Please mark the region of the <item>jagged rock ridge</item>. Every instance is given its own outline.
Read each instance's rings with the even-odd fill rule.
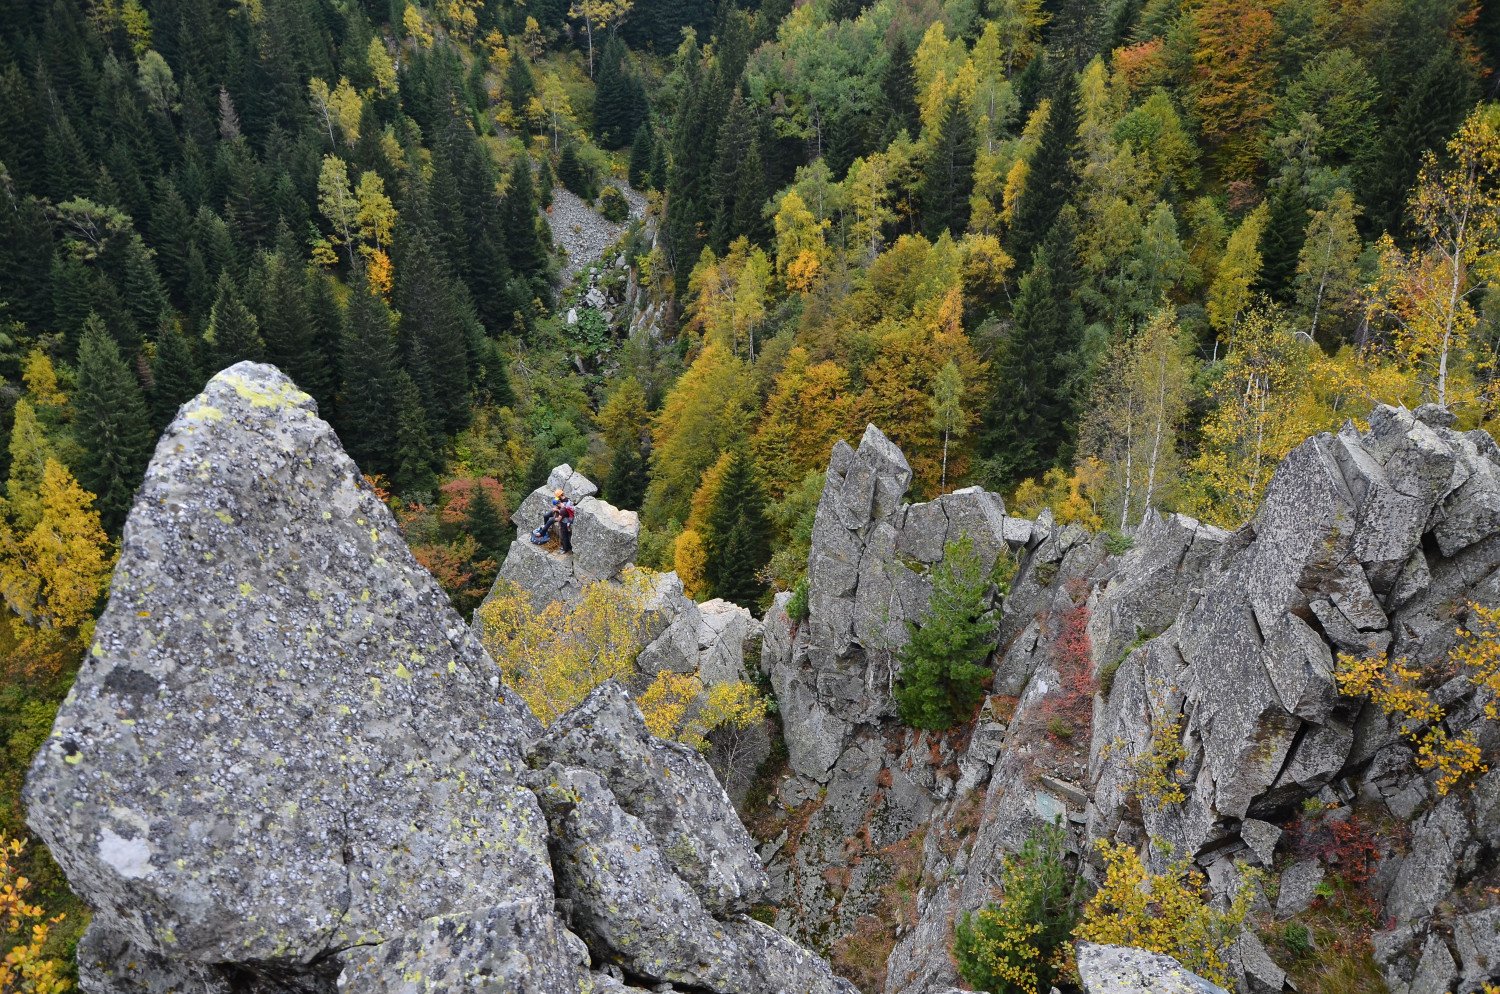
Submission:
[[[1283,904],[1264,913],[1281,919],[1312,902],[1323,868],[1283,833],[1311,797],[1330,820],[1359,816],[1402,826],[1410,841],[1383,837],[1379,868],[1368,885],[1382,923],[1374,949],[1393,994],[1462,990],[1500,977],[1499,915],[1482,895],[1500,883],[1500,772],[1441,798],[1413,763],[1412,749],[1376,707],[1339,695],[1332,672],[1337,654],[1388,651],[1431,667],[1445,659],[1468,602],[1500,604],[1500,451],[1485,432],[1458,432],[1446,410],[1374,410],[1368,430],[1319,435],[1298,447],[1278,469],[1256,518],[1233,535],[1180,515],[1147,514],[1127,552],[1077,526],[1008,518],[995,495],[954,493],[928,505],[901,505],[911,475],[899,451],[872,426],[857,448],[835,447],[814,528],[808,618],[794,624],[781,597],[766,618],[763,663],[778,691],[793,773],[778,790],[788,828],[765,846],[782,926],[835,952],[846,935],[895,920],[884,988],[891,994],[935,994],[957,980],[947,952],[954,917],[994,899],[1001,857],[1018,848],[1036,822],[1062,818],[1085,857],[1099,838],[1141,844],[1148,834],[1195,858],[1221,897],[1237,887],[1239,861],[1268,867],[1281,879]],[[924,572],[951,533],[958,501],[968,509],[960,527],[984,550],[1013,549],[1020,570],[1003,601],[993,697],[973,724],[948,737],[909,732],[890,719],[889,689],[903,621],[919,617],[926,598]],[[1133,787],[1134,763],[1163,729],[1176,729],[1185,799],[1181,804],[1142,805]],[[1500,747],[1500,728],[1482,718],[1483,696],[1459,678],[1438,690],[1453,735],[1472,729],[1487,756]],[[1230,957],[1240,991],[1288,990],[1286,976],[1248,932]],[[1078,674],[1110,677],[1082,709],[1086,728],[1069,740],[1047,732]],[[887,882],[902,863],[915,864],[919,886],[914,907],[891,907]]]
[[[493,664],[406,548],[388,511],[364,482],[309,398],[271,367],[242,363],[220,374],[182,410],[160,442],[126,527],[112,593],[91,652],[27,781],[29,820],[97,914],[80,949],[80,975],[86,991],[229,990],[549,992],[685,984],[701,991],[848,992],[823,961],[739,913],[766,885],[729,800],[700,755],[650,739],[634,706],[609,684],[545,733],[522,703],[500,689]]]

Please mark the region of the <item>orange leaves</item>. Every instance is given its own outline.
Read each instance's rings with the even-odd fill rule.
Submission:
[[[0,921],[5,927],[0,944],[9,950],[0,961],[0,991],[30,994],[60,994],[73,986],[64,977],[66,965],[60,960],[46,956],[44,952],[51,926],[63,921],[64,915],[49,917],[41,906],[29,902],[25,896],[32,882],[18,872],[16,862],[25,850],[25,843],[18,839],[8,839],[0,834]]]
[[[1216,147],[1226,179],[1249,178],[1258,167],[1264,130],[1274,109],[1275,65],[1271,57],[1275,22],[1267,4],[1240,0],[1205,0],[1194,9],[1199,39],[1193,56],[1194,72],[1192,91],[1205,138]]]

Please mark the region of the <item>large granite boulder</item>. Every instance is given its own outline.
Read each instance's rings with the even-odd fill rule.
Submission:
[[[144,948],[195,961],[304,965],[351,944],[388,941],[431,918],[514,902],[545,900],[552,890],[544,824],[534,798],[516,779],[534,722],[519,701],[499,692],[494,667],[429,574],[412,558],[389,511],[361,476],[310,399],[271,367],[242,363],[222,373],[182,409],[159,443],[126,525],[109,601],[86,661],[30,774],[25,797],[31,823],[103,923]]]
[[[306,397],[272,367],[242,363],[218,375],[182,409],[158,447],[125,528],[122,554],[94,645],[27,780],[29,820],[96,915],[80,947],[80,979],[87,994],[153,994],[190,989],[220,994],[310,994],[460,990],[515,994],[629,990],[620,978],[697,978],[713,990],[847,992],[821,959],[736,913],[765,889],[765,876],[722,788],[697,753],[653,739],[619,688],[607,686],[545,733],[525,705],[500,686],[494,665],[401,540],[397,525]],[[581,824],[564,792],[571,786],[597,820]],[[580,867],[581,851],[611,857]]]

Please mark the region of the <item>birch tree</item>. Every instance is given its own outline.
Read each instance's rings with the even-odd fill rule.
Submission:
[[[1333,196],[1326,207],[1313,213],[1307,227],[1306,239],[1300,252],[1294,284],[1297,304],[1309,318],[1309,333],[1316,341],[1320,325],[1325,318],[1333,318],[1347,314],[1359,292],[1358,266],[1361,244],[1355,223],[1361,211],[1348,189],[1340,189]]]
[[[1428,152],[1407,210],[1420,241],[1412,251],[1403,251],[1388,236],[1380,242],[1381,274],[1376,285],[1377,311],[1392,322],[1397,353],[1426,380],[1437,404],[1450,404],[1450,376],[1456,359],[1468,353],[1469,334],[1478,320],[1469,298],[1485,287],[1500,244],[1500,107],[1489,105],[1475,109],[1449,144],[1443,160]]]
[[[1081,456],[1099,461],[1105,475],[1100,487],[1103,509],[1122,531],[1134,526],[1150,508],[1171,504],[1178,436],[1186,415],[1192,369],[1191,355],[1179,332],[1175,310],[1169,306],[1157,311],[1138,333],[1117,343],[1107,359],[1096,384],[1094,401],[1082,428]]]

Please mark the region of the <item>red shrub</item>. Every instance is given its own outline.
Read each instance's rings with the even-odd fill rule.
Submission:
[[[1040,717],[1049,727],[1063,722],[1073,731],[1070,737],[1086,738],[1091,727],[1094,697],[1097,690],[1097,682],[1092,673],[1091,644],[1087,631],[1089,613],[1086,606],[1080,605],[1067,610],[1060,620],[1053,646],[1053,662],[1059,677],[1059,686],[1051,690],[1039,708]]]

